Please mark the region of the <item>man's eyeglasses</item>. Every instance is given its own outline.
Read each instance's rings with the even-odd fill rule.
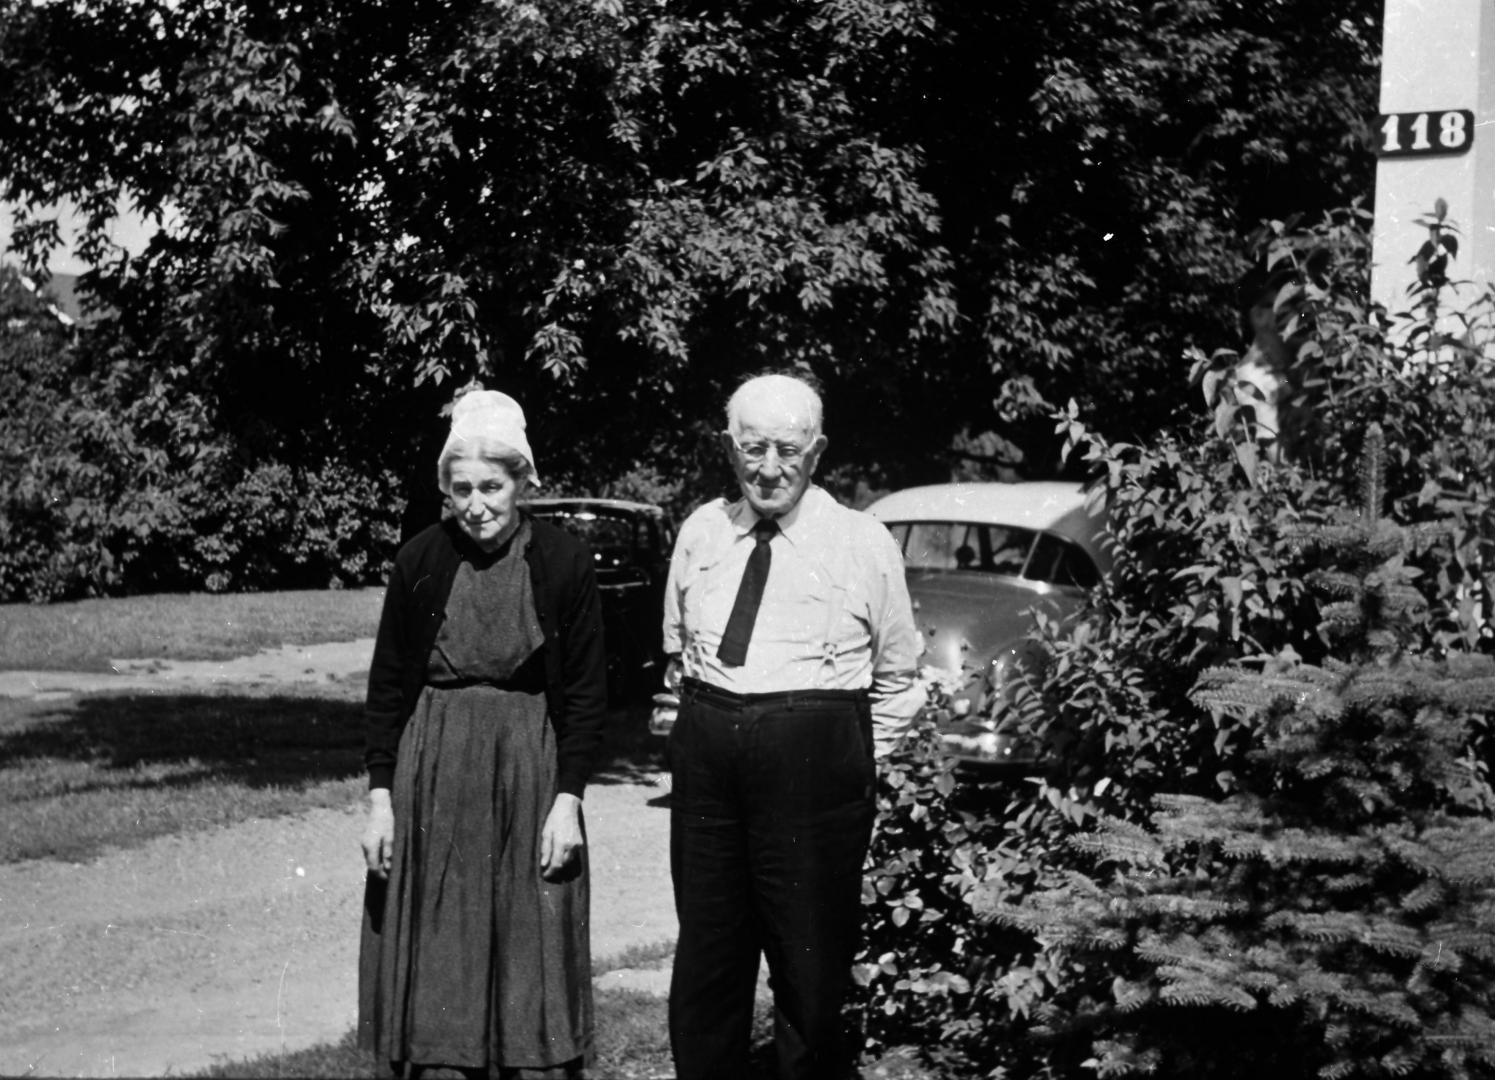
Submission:
[[[745,444],[740,442],[728,432],[728,437],[736,450],[748,463],[757,464],[764,462],[771,450],[781,464],[792,466],[799,464],[806,454],[808,447],[787,443],[756,442]]]

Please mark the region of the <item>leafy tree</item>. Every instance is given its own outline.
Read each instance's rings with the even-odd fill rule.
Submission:
[[[44,522],[57,493],[56,485],[67,485],[66,476],[57,476],[47,483],[36,470],[39,449],[59,440],[59,411],[64,404],[72,366],[74,335],[31,284],[12,267],[0,266],[0,554],[0,596],[23,595],[33,590],[34,566],[49,562],[55,554],[47,549]]]
[[[362,584],[379,577],[398,534],[398,484],[388,472],[354,468],[338,457],[299,468],[271,458],[250,462],[210,428],[209,414],[200,398],[173,393],[172,374],[125,363],[104,363],[87,348],[88,338],[62,324],[53,308],[33,293],[12,268],[0,267],[0,485],[0,599],[42,601],[111,592],[317,587]]]
[[[37,212],[19,236],[35,258],[53,233],[43,207],[67,196],[88,216],[83,254],[102,264],[93,286],[118,317],[103,331],[114,359],[168,371],[169,393],[201,397],[219,430],[248,452],[308,464],[337,447],[410,475],[417,517],[429,512],[428,463],[448,380],[481,379],[516,392],[536,416],[537,448],[558,470],[600,483],[635,461],[655,469],[695,462],[725,390],[743,372],[770,362],[806,364],[827,384],[833,448],[877,484],[946,474],[952,442],[986,466],[999,457],[1035,475],[1054,466],[1043,403],[1072,396],[1114,436],[1144,436],[1181,407],[1173,372],[1183,341],[1231,333],[1241,225],[1286,203],[1333,204],[1368,186],[1371,162],[1362,122],[1374,89],[1378,2],[1246,5],[1229,0],[1139,5],[1100,0],[972,6],[946,0],[699,3],[665,9],[644,0],[519,3],[341,0],[311,10],[297,5],[104,0],[82,5],[0,2],[1,194]],[[121,192],[168,224],[143,257],[127,260],[107,243],[106,220]]]

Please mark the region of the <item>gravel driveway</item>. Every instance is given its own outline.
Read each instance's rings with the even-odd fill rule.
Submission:
[[[0,1075],[150,1076],[196,1070],[218,1061],[339,1039],[355,1021],[356,957],[363,880],[360,807],[350,806],[165,838],[81,864],[38,860],[0,866]],[[631,946],[673,941],[676,929],[667,868],[668,810],[648,804],[665,790],[657,776],[589,786],[585,808],[593,871],[593,956],[604,961]],[[272,653],[248,660],[196,665],[156,664],[132,674],[84,678],[48,673],[0,673],[0,694],[58,694],[133,687],[140,691],[276,678]],[[336,664],[366,666],[371,642],[281,651],[284,682],[333,677]]]

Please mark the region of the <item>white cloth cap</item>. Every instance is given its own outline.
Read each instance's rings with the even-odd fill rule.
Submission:
[[[501,444],[519,453],[531,467],[531,484],[539,486],[539,479],[526,431],[526,421],[522,408],[516,400],[504,393],[490,390],[473,390],[457,399],[453,406],[451,428],[438,461],[444,463],[463,455],[465,444],[471,441],[483,445]]]

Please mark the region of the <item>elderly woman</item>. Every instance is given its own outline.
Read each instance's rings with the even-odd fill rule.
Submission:
[[[402,1076],[439,1068],[487,1077],[579,1077],[592,1051],[593,1033],[585,844],[580,802],[602,726],[606,684],[599,596],[589,551],[579,540],[519,509],[521,491],[537,480],[521,407],[506,394],[477,390],[458,399],[437,468],[454,513],[401,547],[388,584],[369,678],[366,758],[370,779],[370,814],[363,845],[370,877],[360,968],[360,1040]]]

